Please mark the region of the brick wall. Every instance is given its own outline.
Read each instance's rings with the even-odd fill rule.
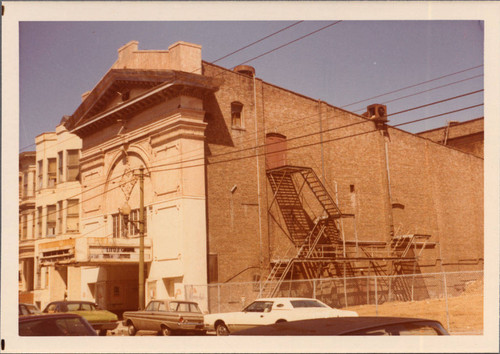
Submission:
[[[205,99],[204,108],[206,112],[207,188],[208,252],[218,255],[219,281],[251,281],[256,273],[266,276],[269,259],[278,248],[285,249],[283,233],[268,216],[267,209],[272,197],[265,173],[264,140],[267,132],[281,133],[287,137],[287,161],[289,165],[312,167],[320,178],[324,179],[326,187],[343,212],[356,214],[357,239],[388,241],[391,221],[397,233],[423,233],[432,235],[431,241],[440,243],[443,262],[458,270],[466,260],[483,258],[482,190],[483,160],[390,127],[386,138],[377,130],[374,123],[354,114],[256,79],[255,93],[252,78],[204,63],[204,75],[222,78],[224,83],[214,95]],[[234,100],[243,103],[243,129],[231,128],[231,104]],[[387,174],[384,145],[387,140],[392,201],[403,206],[391,213],[388,195]],[[354,221],[345,221],[346,239],[354,239]],[[431,255],[427,263],[435,268],[437,255]],[[262,221],[259,227],[259,210],[258,183],[260,183],[260,205]],[[257,145],[259,172],[258,176],[254,145]],[[257,120],[257,141],[255,131],[255,116]],[[254,105],[254,93],[258,104]]]

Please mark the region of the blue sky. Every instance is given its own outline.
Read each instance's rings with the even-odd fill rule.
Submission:
[[[368,104],[387,102],[388,114],[483,89],[483,66],[484,26],[483,21],[343,21],[247,63],[255,67],[257,77],[265,81],[361,114]],[[22,21],[19,26],[20,100],[19,151],[34,150],[34,137],[43,132],[53,131],[64,115],[71,115],[81,102],[81,94],[93,88],[117,58],[117,49],[131,40],[139,40],[139,49],[166,49],[175,41],[186,41],[202,45],[203,60],[211,62],[298,21],[150,21],[128,22],[113,21],[95,22],[73,21],[42,22]],[[221,61],[217,65],[230,68],[339,20],[332,17],[332,21],[305,21]],[[392,125],[483,103],[483,96],[480,92],[471,95],[389,118]],[[450,120],[463,121],[483,116],[483,106],[401,127],[413,133],[445,125]],[[405,90],[398,90],[446,75],[450,76]],[[354,104],[350,104],[396,90],[397,92]]]

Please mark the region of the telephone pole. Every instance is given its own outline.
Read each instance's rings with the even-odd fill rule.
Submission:
[[[144,167],[141,166],[139,170],[139,178],[140,196],[139,217],[140,223],[139,221],[140,244],[139,265],[139,310],[143,310],[145,306],[144,295],[145,280],[144,275],[144,212]]]

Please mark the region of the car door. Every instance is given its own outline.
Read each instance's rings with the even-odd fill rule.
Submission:
[[[273,316],[272,311],[273,301],[255,301],[246,308],[243,311],[235,320],[231,330],[235,331],[262,325],[273,323],[272,318]]]
[[[158,315],[158,310],[160,303],[159,301],[151,301],[148,306],[145,310],[143,317],[142,315],[143,326],[145,330],[158,330],[157,327],[156,323]]]

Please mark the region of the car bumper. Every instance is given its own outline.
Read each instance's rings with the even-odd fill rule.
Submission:
[[[197,322],[184,322],[182,323],[177,323],[177,329],[181,330],[190,331],[205,331],[205,328],[203,323]]]
[[[114,330],[118,325],[119,324],[118,321],[114,321],[116,322],[106,322],[90,323],[93,328],[97,331],[98,330]]]

